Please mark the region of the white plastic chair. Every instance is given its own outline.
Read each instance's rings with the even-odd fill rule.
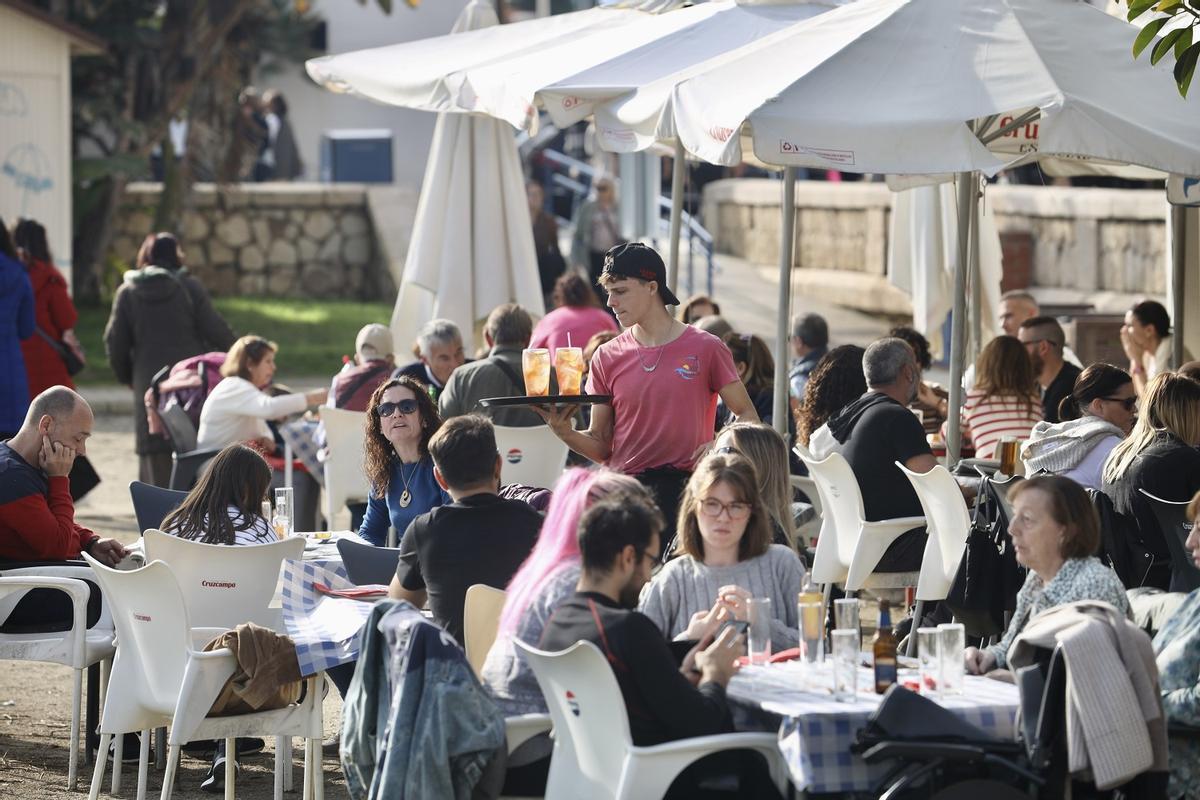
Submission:
[[[369,483],[364,473],[366,413],[323,406],[319,408],[320,418],[325,427],[328,457],[324,464],[325,517],[330,530],[340,529],[334,525],[334,517],[343,513],[347,502],[364,502],[368,500]]]
[[[823,506],[814,480],[810,477],[795,475],[790,476],[790,483],[793,488],[803,491],[812,503],[815,510],[818,516],[823,516]]]
[[[481,675],[483,665],[496,637],[500,618],[507,592],[484,584],[475,584],[467,588],[464,604],[464,648],[467,660],[477,676]]]
[[[225,739],[228,753],[235,753],[235,737],[256,735],[299,736],[306,739],[304,797],[324,798],[319,749],[323,730],[321,698],[323,675],[307,679],[305,701],[280,709],[233,716],[208,717],[208,711],[236,667],[236,658],[229,649],[201,652],[203,644],[223,631],[217,628],[191,628],[185,600],[170,566],[157,560],[137,570],[123,572],[106,568],[84,553],[113,612],[117,635],[117,646],[102,717],[100,751],[106,753],[111,736],[170,725],[170,751],[160,799],[170,799],[182,745],[195,739]],[[145,797],[148,766],[148,737],[143,735],[138,778],[138,800]],[[108,760],[98,757],[91,785],[89,800],[96,800]],[[234,758],[226,761],[225,798],[231,800],[235,797]],[[277,751],[274,796],[280,800],[283,792],[282,753]]]
[[[502,460],[501,484],[515,483],[535,487],[548,488],[553,486],[565,469],[568,452],[567,446],[545,425],[526,427],[514,427],[494,425],[497,447]]]
[[[785,778],[775,733],[736,733],[690,738],[642,748],[632,744],[625,704],[612,669],[597,647],[584,640],[559,653],[545,652],[515,640],[516,647],[529,662],[546,699],[554,726],[554,745],[545,796],[549,800],[608,800],[662,797],[678,774],[696,760],[714,753],[734,749],[752,750],[764,754],[775,781],[785,795]]]
[[[69,755],[68,762],[68,789],[73,792],[76,788],[80,749],[81,707],[84,671],[93,664],[102,663],[102,674],[107,671],[108,661],[114,653],[112,620],[106,604],[102,605],[102,616],[91,630],[86,628],[86,615],[90,588],[81,578],[92,577],[90,569],[80,566],[46,567],[6,569],[0,580],[0,622],[4,621],[27,591],[33,589],[50,589],[64,592],[70,597],[72,605],[72,625],[69,631],[45,633],[0,633],[0,659],[60,664],[73,669]]]
[[[927,538],[916,590],[916,606],[914,619],[921,620],[925,601],[941,601],[947,597],[964,554],[971,523],[970,515],[957,482],[945,467],[938,465],[926,473],[915,473],[896,461],[897,467],[908,477],[921,503],[927,522]],[[907,655],[916,655],[916,636],[910,636]]]
[[[907,531],[925,525],[925,518],[918,516],[866,522],[862,497],[857,480],[849,464],[840,453],[832,453],[824,459],[818,461],[802,446],[796,444],[795,450],[807,466],[817,488],[823,506],[823,521],[813,563],[813,580],[826,586],[826,595],[831,584],[844,582],[847,592],[868,588],[901,588],[916,585],[917,573],[872,573],[890,544]]]
[[[158,559],[170,565],[184,598],[190,617],[197,626],[231,629],[242,623],[251,622],[282,632],[282,609],[270,607],[275,594],[283,559],[302,559],[305,540],[300,536],[266,544],[234,546],[209,544],[185,539],[150,528],[144,535],[145,558],[147,563]]]

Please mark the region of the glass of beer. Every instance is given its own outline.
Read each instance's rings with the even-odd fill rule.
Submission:
[[[549,395],[550,371],[550,354],[548,349],[542,348],[531,348],[523,350],[523,368],[526,396],[545,396]]]
[[[580,395],[584,365],[582,348],[576,347],[558,347],[555,352],[555,368],[558,386],[558,394],[563,395]]]
[[[999,472],[1007,476],[1011,476],[1015,474],[1017,462],[1019,446],[1019,440],[1015,437],[1005,437],[1001,439],[997,449],[1000,464],[999,467]]]
[[[821,601],[807,601],[801,600],[798,604],[798,615],[800,619],[800,648],[802,652],[803,663],[814,664],[822,662],[824,653],[823,606]]]

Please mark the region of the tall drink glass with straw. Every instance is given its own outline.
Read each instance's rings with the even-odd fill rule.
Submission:
[[[569,331],[567,335],[568,346],[556,348],[554,360],[558,387],[558,395],[580,395],[584,365],[582,348],[571,346],[571,339]]]

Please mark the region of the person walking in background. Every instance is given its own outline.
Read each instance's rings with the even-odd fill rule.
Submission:
[[[584,278],[574,272],[563,275],[556,281],[553,292],[554,309],[539,321],[533,329],[529,348],[550,348],[552,360],[556,348],[571,345],[582,348],[598,333],[606,331],[618,332],[618,328],[612,317],[600,308],[594,293]]]
[[[599,279],[605,263],[605,254],[622,240],[617,216],[615,186],[609,177],[599,177],[594,184],[594,197],[581,204],[575,216],[570,257],[572,266],[587,273],[598,299],[604,300],[604,293],[599,284]]]
[[[107,357],[119,382],[132,388],[134,396],[136,446],[139,459],[139,480],[164,487],[170,483],[172,445],[167,439],[149,435],[144,397],[157,371],[180,360],[208,352],[229,350],[236,338],[228,325],[214,307],[204,286],[188,273],[176,238],[168,233],[159,233],[150,249],[148,266],[126,272],[121,286],[117,289],[104,335]]]
[[[541,286],[546,305],[550,305],[550,298],[557,280],[565,271],[566,263],[560,250],[558,226],[556,218],[545,210],[545,195],[541,184],[533,179],[526,183],[526,190]]]
[[[29,403],[28,378],[20,343],[34,334],[35,325],[34,295],[27,271],[18,259],[7,228],[0,218],[0,440],[9,439],[22,426]]]
[[[51,259],[44,227],[35,221],[26,219],[18,222],[14,237],[15,244],[28,272],[34,295],[36,329],[34,335],[23,341],[22,346],[30,395],[35,396],[51,386],[59,385],[75,388],[60,350],[69,347],[81,361],[82,351],[74,331],[78,318],[78,314],[69,294],[67,284]]]
[[[270,172],[265,179],[281,181],[291,181],[301,176],[305,170],[300,156],[288,115],[288,107],[283,95],[277,90],[270,90],[263,95],[264,117],[267,127],[267,146],[263,153],[262,161]]]

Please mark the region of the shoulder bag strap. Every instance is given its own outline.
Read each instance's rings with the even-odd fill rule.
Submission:
[[[512,366],[496,356],[490,356],[488,360],[498,366],[510,380],[516,389],[518,395],[524,393],[524,379],[514,370]]]

